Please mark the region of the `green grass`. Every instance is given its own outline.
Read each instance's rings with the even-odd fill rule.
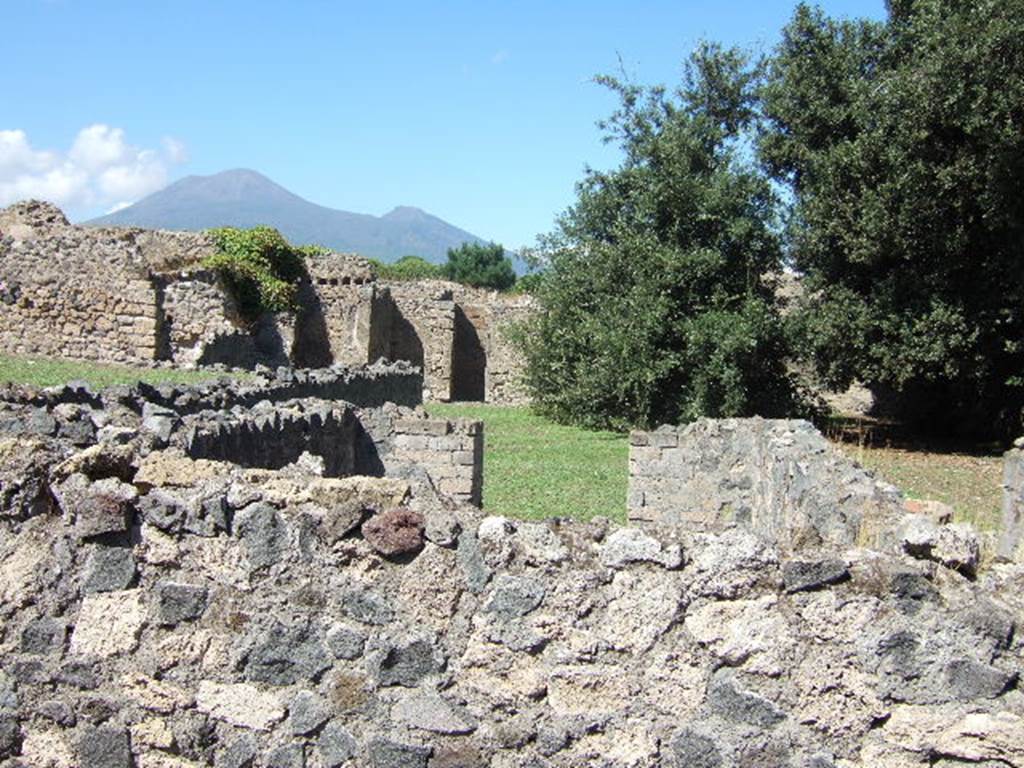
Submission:
[[[150,383],[196,383],[217,378],[219,374],[209,371],[195,371],[161,368],[152,369],[69,360],[45,359],[0,355],[0,383],[12,383],[32,385],[42,387],[59,385],[74,380],[84,380],[96,388],[118,384],[130,384],[142,381]]]
[[[484,508],[487,513],[522,518],[569,517],[580,521],[601,515],[624,523],[627,485],[628,440],[625,434],[591,431],[554,424],[533,414],[526,408],[460,404],[429,404],[426,409],[430,414],[447,418],[468,417],[482,420],[485,425]]]

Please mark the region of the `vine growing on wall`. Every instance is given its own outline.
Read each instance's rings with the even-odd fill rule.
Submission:
[[[205,267],[216,271],[236,301],[240,315],[249,320],[254,320],[263,312],[297,311],[297,289],[299,280],[306,274],[305,257],[318,254],[322,250],[316,247],[296,247],[289,244],[277,230],[266,226],[259,226],[249,229],[226,227],[209,230],[219,250],[202,262]]]

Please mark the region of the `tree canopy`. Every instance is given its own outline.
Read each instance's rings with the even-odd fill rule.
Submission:
[[[442,268],[446,277],[450,280],[474,286],[504,290],[510,288],[515,284],[516,276],[511,260],[507,257],[502,246],[494,243],[484,244],[467,242],[456,248],[448,250],[446,263]]]
[[[898,395],[904,415],[931,427],[1009,434],[1020,430],[1024,391],[1024,8],[1024,0],[892,0],[887,22],[836,21],[805,5],[799,5],[769,66],[769,77],[762,94],[766,123],[758,147],[769,174],[792,190],[794,201],[786,239],[793,265],[806,276],[807,304],[799,315],[799,340],[827,384],[840,389],[855,378]]]
[[[599,80],[619,95],[621,107],[602,125],[608,141],[619,142],[624,158],[620,167],[608,172],[589,170],[577,187],[577,201],[561,217],[554,232],[542,238],[536,257],[545,265],[545,276],[535,291],[541,307],[524,334],[529,384],[537,409],[558,420],[612,427],[684,421],[703,415],[780,414],[793,405],[784,363],[785,346],[770,287],[762,276],[779,266],[780,244],[772,228],[774,197],[767,179],[742,157],[754,113],[758,66],[740,52],[706,44],[691,57],[683,84],[671,95],[663,88],[645,88],[611,76]]]

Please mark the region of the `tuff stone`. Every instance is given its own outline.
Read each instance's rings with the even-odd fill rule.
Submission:
[[[636,528],[620,528],[609,535],[600,549],[601,562],[608,567],[619,569],[636,562],[651,562],[670,569],[679,568],[682,564],[682,553],[678,545],[663,547],[660,542]]]
[[[425,693],[400,699],[392,708],[392,717],[395,721],[413,728],[441,734],[457,735],[470,733],[477,729],[477,723],[464,709],[446,700],[437,694]]]
[[[214,718],[236,726],[253,730],[266,731],[286,716],[284,711],[275,696],[260,691],[253,686],[245,683],[225,684],[204,680],[199,683],[196,704],[198,710]]]
[[[72,654],[104,658],[130,652],[137,646],[139,634],[146,621],[142,590],[135,589],[88,595],[83,601],[80,613],[71,638],[70,649]]]

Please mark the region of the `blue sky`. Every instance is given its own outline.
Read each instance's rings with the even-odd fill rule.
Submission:
[[[585,166],[610,167],[618,161],[615,149],[602,144],[595,122],[615,108],[614,96],[592,82],[593,75],[616,71],[620,56],[630,76],[645,84],[678,82],[681,61],[702,37],[768,51],[791,14],[794,3],[770,0],[733,2],[454,2],[406,3],[177,1],[172,3],[69,0],[0,0],[4,66],[0,73],[0,206],[30,194],[54,199],[76,220],[131,202],[179,177],[239,167],[255,168],[299,195],[322,205],[379,215],[398,205],[415,205],[474,233],[515,248],[532,243],[571,202]],[[831,15],[883,17],[883,0],[832,0],[821,5]]]

